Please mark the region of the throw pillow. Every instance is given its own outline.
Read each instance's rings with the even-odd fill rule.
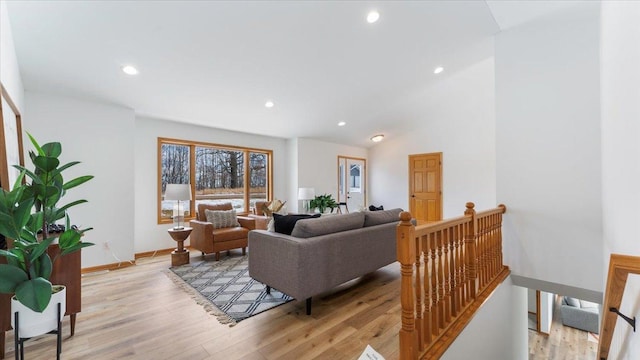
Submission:
[[[237,215],[235,210],[211,210],[205,209],[205,215],[208,222],[213,224],[214,229],[233,227],[239,227],[240,225],[237,219]]]
[[[287,215],[280,215],[274,212],[273,216],[274,220],[274,231],[280,233],[290,235],[297,221],[301,219],[315,218],[320,217],[320,214],[311,215],[307,214]]]
[[[383,206],[382,205],[378,207],[374,206],[375,205],[370,205],[369,208],[370,211],[379,211],[384,210]]]

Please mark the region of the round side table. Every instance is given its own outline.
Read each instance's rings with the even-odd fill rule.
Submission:
[[[192,227],[185,227],[181,229],[177,229],[171,228],[167,230],[173,240],[177,241],[177,247],[171,254],[171,266],[177,266],[189,263],[189,251],[184,248],[184,242],[188,237],[192,231]]]

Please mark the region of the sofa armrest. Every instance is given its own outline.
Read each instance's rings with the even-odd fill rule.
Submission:
[[[237,219],[241,226],[248,229],[249,230],[255,230],[256,226],[255,219],[251,217],[243,216],[238,216]]]

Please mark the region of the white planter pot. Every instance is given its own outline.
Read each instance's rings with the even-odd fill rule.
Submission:
[[[60,315],[62,320],[66,311],[66,287],[59,285],[54,285],[54,287],[58,286],[63,288],[56,293],[52,294],[51,300],[49,304],[42,313],[35,312],[24,305],[12,297],[11,302],[12,309],[11,320],[12,327],[15,329],[15,313],[19,312],[19,337],[24,338],[29,338],[45,334],[53,330],[57,330],[58,326],[58,308],[57,304],[61,303],[61,310]]]

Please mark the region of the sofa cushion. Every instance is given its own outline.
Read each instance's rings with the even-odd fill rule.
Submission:
[[[388,223],[392,222],[396,222],[400,221],[399,215],[403,210],[399,208],[395,209],[365,212],[364,228],[365,227],[379,225]]]
[[[291,234],[292,236],[302,238],[307,238],[329,234],[350,230],[362,228],[364,223],[365,215],[361,212],[348,213],[350,214],[328,216],[324,216],[317,219],[313,219],[303,220],[296,223]]]
[[[205,213],[207,221],[212,224],[214,229],[226,228],[233,227],[239,227],[240,225],[237,219],[237,215],[235,210],[210,210],[206,209]]]
[[[577,299],[571,297],[565,296],[564,299],[566,303],[570,306],[578,308],[582,307],[581,306],[580,301]]]
[[[282,234],[291,235],[295,225],[299,220],[320,217],[320,214],[311,215],[307,214],[286,215],[282,215],[275,213],[273,214],[274,220],[274,231]]]

